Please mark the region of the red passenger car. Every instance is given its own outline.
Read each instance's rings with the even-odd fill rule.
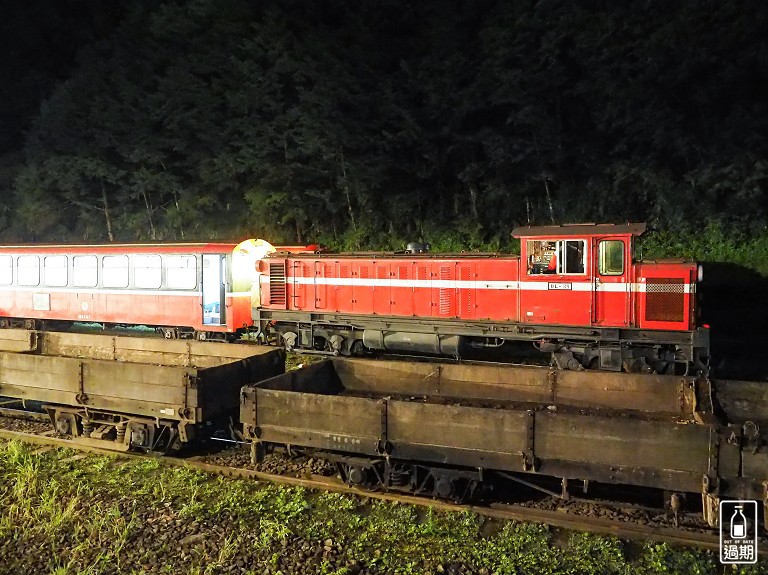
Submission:
[[[576,225],[517,228],[512,234],[521,239],[521,255],[404,253],[400,254],[272,254],[260,263],[261,305],[254,308],[254,320],[262,333],[278,332],[287,348],[320,349],[350,355],[366,349],[429,353],[459,356],[466,347],[500,346],[509,341],[532,341],[541,351],[550,352],[560,368],[598,367],[602,369],[669,372],[694,365],[703,371],[709,355],[708,329],[696,325],[696,293],[698,266],[693,262],[634,262],[634,239],[646,229],[643,224],[622,225]]]
[[[228,339],[252,324],[251,301],[254,262],[274,247],[260,240],[248,240],[240,244],[216,243],[5,246],[0,248],[0,327],[16,326],[30,328],[55,322],[93,322],[108,324],[153,326],[161,330],[167,338],[194,337],[201,339]],[[286,247],[283,251],[307,250],[303,247]]]

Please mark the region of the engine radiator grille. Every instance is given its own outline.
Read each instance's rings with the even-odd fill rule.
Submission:
[[[646,282],[646,306],[645,321],[682,322],[685,318],[685,280],[680,278],[649,278]]]
[[[278,305],[285,306],[287,301],[286,280],[285,264],[281,262],[282,263],[269,263],[269,271],[270,283],[269,287],[270,305]]]

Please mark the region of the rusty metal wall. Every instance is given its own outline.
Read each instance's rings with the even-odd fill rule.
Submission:
[[[275,348],[190,341],[167,341],[159,339],[77,334],[42,333],[28,339],[19,335],[14,341],[31,341],[26,353],[0,352],[0,395],[60,406],[83,408],[176,421],[183,420],[194,424],[224,413],[236,413],[239,403],[239,391],[242,385],[284,373],[284,351]]]
[[[714,486],[722,493],[762,495],[762,482],[768,478],[768,458],[758,450],[747,450],[742,427],[693,417],[701,400],[695,396],[697,382],[691,378],[579,372],[560,372],[523,368],[335,359],[245,388],[240,413],[246,435],[259,441],[290,444],[377,457],[388,453],[392,458],[438,464],[532,473],[701,493]]]

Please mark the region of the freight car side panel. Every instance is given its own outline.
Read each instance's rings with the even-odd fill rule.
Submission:
[[[481,365],[440,364],[356,359],[344,360],[330,360],[344,387],[349,390],[364,393],[436,396],[551,405],[668,414],[692,421],[696,404],[696,385],[702,386],[701,397],[706,397],[707,387],[692,377],[676,377],[641,374],[605,373],[590,371],[553,371],[545,368]]]
[[[381,408],[378,401],[364,398],[346,397],[257,389],[255,421],[263,441],[304,446],[338,451],[374,453],[381,434]]]
[[[727,416],[728,421],[739,424],[744,424],[751,421],[759,427],[763,428],[768,425],[768,411],[766,407],[768,403],[768,383],[759,381],[717,380],[716,385],[716,393],[718,402]]]
[[[526,470],[548,475],[695,492],[700,491],[704,475],[738,478],[740,473],[740,450],[712,427],[623,417],[607,417],[493,407],[481,408],[452,404],[340,396],[261,389],[257,386],[245,389],[241,412],[246,434],[263,442],[292,445],[379,458],[385,445],[396,460],[517,472]],[[750,461],[752,470],[762,470],[763,461]]]
[[[546,370],[491,366],[441,365],[405,362],[333,359],[243,388],[241,418],[246,436],[258,441],[289,444],[380,459],[386,449],[395,460],[515,472],[523,471],[556,477],[574,478],[701,493],[705,476],[712,482],[722,479],[723,495],[761,497],[768,459],[740,425],[712,425],[693,422],[694,378],[608,374],[564,373],[550,379]],[[653,396],[665,382],[670,388],[655,406]],[[624,384],[631,390],[622,406],[620,390]],[[687,407],[674,407],[675,398]],[[651,413],[640,413],[641,408],[651,409]],[[585,385],[579,397],[577,386]],[[594,406],[614,408],[593,410]]]
[[[708,472],[710,427],[698,425],[684,425],[651,421],[614,419],[564,414],[537,413],[535,437],[536,455],[542,462],[541,472],[547,473],[550,466],[566,463],[574,469],[594,468],[596,471],[610,467],[616,475],[616,482],[620,473],[633,477],[633,482],[654,487],[684,485],[688,491],[700,490],[702,476]]]
[[[115,338],[77,334],[41,334],[38,349],[43,355],[21,354],[0,352],[0,395],[62,406],[173,420],[183,419],[194,423],[236,410],[238,403],[238,391],[245,383],[281,374],[284,370],[284,353],[280,350],[251,346],[247,348],[251,355],[247,357],[227,358],[222,357],[230,346],[222,343],[176,342],[154,341],[155,347],[164,344],[174,349],[159,352],[144,348],[144,338]],[[112,359],[50,355],[57,349],[65,355],[92,355],[98,357],[108,356],[110,352],[104,345],[104,340],[113,340]],[[216,366],[198,357],[202,349],[214,356]],[[153,363],[119,360],[126,357],[147,359]],[[179,345],[187,343],[188,354],[177,354]],[[139,340],[132,354],[129,340]],[[193,363],[209,367],[191,367]],[[198,348],[192,354],[190,347]]]
[[[194,369],[69,358],[8,354],[0,354],[0,364],[3,374],[0,384],[0,394],[55,404],[77,406],[155,417],[177,419],[181,410],[192,408],[189,419],[196,420],[194,407],[198,404],[196,389],[190,385],[196,374]],[[163,410],[172,410],[166,414]]]
[[[532,415],[524,411],[498,410],[456,406],[390,401],[387,407],[387,439],[393,446],[392,456],[402,459],[500,469],[522,469],[524,454],[526,450],[528,422],[532,422]]]
[[[28,340],[31,335],[35,344],[28,351],[36,351],[43,355],[95,359],[183,367],[205,368],[245,360],[250,365],[254,356],[264,356],[275,362],[281,362],[282,352],[268,347],[245,345],[230,345],[214,342],[205,342],[193,340],[168,340],[151,337],[135,337],[92,334],[82,334],[70,332],[41,332],[9,329],[0,331],[1,336],[19,332],[18,338],[25,333]],[[271,375],[284,372],[280,371]]]

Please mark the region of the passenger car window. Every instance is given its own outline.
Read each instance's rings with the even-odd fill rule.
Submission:
[[[586,249],[586,240],[528,240],[527,245],[527,267],[529,275],[550,274],[572,275],[585,273]]]
[[[158,255],[133,255],[131,258],[134,276],[134,286],[138,288],[145,288],[156,289],[161,287],[161,257]]]
[[[13,282],[13,260],[12,256],[8,255],[2,255],[0,258],[0,285],[11,285]]]
[[[44,265],[44,281],[45,285],[53,287],[64,287],[68,284],[67,256],[61,255],[57,256],[46,256],[43,261]]]
[[[123,288],[128,287],[128,257],[124,255],[118,256],[104,256],[102,262],[102,283],[104,288]]]
[[[166,270],[166,287],[173,289],[194,289],[197,284],[197,278],[196,257],[189,255],[173,255],[171,256],[163,256],[163,265]]]
[[[18,269],[18,284],[24,286],[37,286],[40,282],[40,271],[39,256],[19,256],[17,263]]]
[[[598,270],[601,275],[622,275],[624,272],[624,242],[619,240],[604,240],[599,243],[598,256]]]
[[[73,259],[73,283],[75,287],[96,287],[97,283],[97,256],[75,256]]]

